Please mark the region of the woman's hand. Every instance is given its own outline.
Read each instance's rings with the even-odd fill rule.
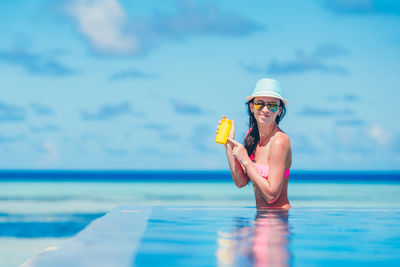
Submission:
[[[232,154],[243,166],[247,165],[250,161],[247,151],[243,145],[233,139],[229,137],[228,136],[227,143],[228,145],[232,146]]]

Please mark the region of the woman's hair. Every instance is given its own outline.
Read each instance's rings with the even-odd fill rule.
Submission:
[[[253,103],[254,99],[252,99],[246,103],[247,107],[247,111],[249,116],[249,130],[245,138],[244,142],[244,146],[246,149],[249,156],[253,153],[259,140],[259,134],[257,122],[250,108],[250,103]],[[278,125],[281,120],[282,120],[286,113],[286,109],[285,105],[282,100],[280,100],[281,114],[276,117],[275,121]]]

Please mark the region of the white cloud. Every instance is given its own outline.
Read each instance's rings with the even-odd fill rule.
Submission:
[[[130,34],[124,30],[129,22],[123,9],[117,0],[74,0],[67,8],[67,13],[73,17],[77,23],[80,31],[91,43],[98,52],[109,54],[125,54],[134,52],[139,50],[137,38],[132,33]]]
[[[167,13],[163,11],[157,10],[150,16],[132,18],[123,8],[118,0],[74,0],[68,2],[65,11],[76,23],[81,34],[90,42],[92,46],[99,54],[115,56],[136,55],[145,54],[163,42],[172,40],[177,41],[193,36],[206,35],[232,37],[242,37],[257,31],[263,30],[264,27],[253,21],[242,16],[222,10],[216,5],[211,3],[198,3],[197,1],[187,0],[173,1],[177,4],[175,10],[171,13]]]
[[[377,125],[373,125],[367,130],[368,136],[374,140],[380,145],[382,146],[386,146],[390,144],[392,139],[392,137],[391,133],[381,127]]]

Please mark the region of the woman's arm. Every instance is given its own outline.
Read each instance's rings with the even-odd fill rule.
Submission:
[[[225,146],[226,150],[226,153],[229,164],[230,169],[233,180],[236,186],[239,188],[243,187],[249,183],[249,177],[244,173],[243,168],[244,168],[241,164],[234,156],[232,152],[233,148],[232,145],[227,143]]]
[[[270,149],[269,172],[268,179],[266,179],[260,175],[255,166],[248,157],[246,150],[242,145],[234,140],[230,139],[230,143],[235,146],[232,152],[233,156],[239,161],[244,168],[248,178],[259,188],[262,193],[265,200],[270,204],[274,203],[280,196],[284,183],[284,177],[286,161],[286,157],[290,147],[289,137],[285,136],[280,136],[272,141]]]
[[[232,152],[233,146],[231,143],[227,142],[225,145],[226,153],[231,173],[234,182],[237,187],[239,188],[243,187],[248,184],[249,180],[249,179],[243,170],[243,167],[237,159],[233,156]],[[234,120],[232,120],[232,124],[231,129],[229,136],[229,138],[234,139],[235,133],[235,127]],[[225,118],[225,115],[221,117]]]

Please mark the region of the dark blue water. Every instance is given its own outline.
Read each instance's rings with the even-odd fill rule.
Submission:
[[[172,181],[179,182],[216,181],[218,182],[231,181],[231,176],[229,171],[68,171],[64,170],[56,171],[46,171],[2,170],[0,173],[0,181],[105,181],[114,182],[127,181]],[[400,182],[400,171],[299,171],[293,170],[290,176],[291,181],[316,181],[320,182],[327,181],[350,181],[367,182],[372,181],[385,182]]]
[[[86,227],[91,221],[104,215],[104,213],[74,214],[75,213],[53,214],[39,214],[41,213],[25,215],[27,214],[12,214],[0,213],[0,237],[33,238],[43,238],[54,237],[59,238],[72,236]]]

